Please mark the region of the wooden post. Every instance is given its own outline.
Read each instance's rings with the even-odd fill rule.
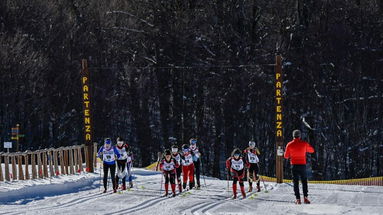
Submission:
[[[64,160],[64,152],[63,148],[60,148],[59,154],[60,158],[61,176],[62,174],[66,174]]]
[[[18,162],[19,178],[17,179],[22,180],[24,180],[23,168],[22,167],[22,157],[23,157],[20,153],[18,156]]]
[[[78,146],[74,146],[73,149],[74,166],[75,173],[78,173],[79,172],[78,163],[78,151],[77,153]]]
[[[37,158],[38,170],[38,174],[39,178],[43,178],[43,171],[41,157],[41,151],[37,151]]]
[[[98,150],[97,146],[97,142],[94,142],[93,144],[93,148],[94,150],[93,152],[94,168],[98,167],[97,166],[97,154]]]
[[[32,179],[36,179],[37,177],[36,166],[36,162],[35,157],[36,159],[36,154],[35,152],[31,152],[31,159],[32,175]]]
[[[69,148],[68,153],[69,151],[69,164],[70,174],[74,174],[73,161],[73,152],[72,148],[73,147]]]
[[[89,163],[89,153],[88,146],[85,145],[84,147],[85,159],[86,164],[86,168],[88,168],[88,163],[89,165],[88,161]],[[86,171],[88,171],[87,169]]]
[[[282,84],[283,86],[282,67],[282,59],[281,55],[276,55],[275,74],[276,81],[275,82],[275,90],[276,122],[276,157],[276,173],[277,183],[283,183],[283,120],[283,110],[282,105],[283,91]]]
[[[0,181],[4,181],[3,173],[2,168],[2,156],[3,158],[2,153],[0,153]]]
[[[66,149],[64,149],[64,161],[65,171],[67,175],[71,174],[69,172],[69,161],[68,150]]]
[[[47,178],[49,177],[48,172],[48,163],[47,165],[48,161],[47,154],[47,150],[45,150],[41,153],[43,153],[43,167],[44,177]]]
[[[48,157],[49,169],[49,175],[50,177],[54,177],[55,176],[55,172],[53,166],[53,156],[52,149],[49,149],[47,153],[48,153]]]
[[[5,172],[4,176],[5,174],[5,179],[6,181],[10,181],[9,165],[9,153],[7,153],[3,155],[4,159],[5,168]]]
[[[88,151],[86,158],[86,171],[90,172],[94,172],[93,163],[93,150],[92,139],[93,131],[91,109],[91,92],[90,88],[91,84],[90,79],[90,74],[88,68],[88,64],[86,59],[82,59],[82,68],[80,72],[81,74],[82,91],[83,95],[82,98],[83,98],[84,120],[84,140],[86,147],[86,151]]]
[[[8,153],[6,154],[5,154],[4,158],[5,162],[4,160],[5,166],[5,177],[6,181],[10,181],[9,166],[9,153]]]
[[[27,152],[26,154],[22,155],[24,156],[25,164],[25,179],[28,180],[30,179],[29,170],[29,157]]]
[[[17,180],[17,173],[16,162],[16,158],[15,160],[16,155],[13,154],[11,158],[12,166],[12,176],[13,180]]]
[[[82,147],[81,145],[78,149],[78,153],[79,163],[79,169],[81,173],[83,170],[83,166],[82,151]]]
[[[54,160],[54,164],[55,174],[57,177],[60,173],[58,165],[58,157],[57,153],[58,154],[57,150],[54,150],[53,152]]]

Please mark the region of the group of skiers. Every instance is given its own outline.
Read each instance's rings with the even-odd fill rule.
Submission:
[[[176,196],[176,185],[178,185],[178,190],[180,194],[183,189],[192,189],[196,187],[198,190],[201,186],[200,181],[201,153],[198,148],[196,138],[191,138],[188,144],[184,144],[180,151],[176,145],[172,145],[171,149],[166,149],[163,156],[159,158],[156,169],[158,170],[158,164],[166,181],[164,183],[165,189],[164,197],[169,195],[169,183],[171,187],[172,196]],[[249,184],[248,192],[252,192],[253,188],[253,182],[256,182],[257,193],[261,191],[260,185],[259,168],[259,158],[260,152],[254,141],[249,141],[249,146],[243,151],[237,148],[232,151],[231,155],[226,161],[227,176],[233,180],[232,186],[233,198],[237,198],[237,181],[239,184],[241,193],[244,199],[246,195],[244,185],[244,180],[246,176]],[[122,190],[126,190],[126,178],[129,182],[129,186],[132,187],[132,163],[133,157],[127,144],[119,136],[116,146],[112,146],[111,139],[107,137],[104,141],[104,145],[98,150],[98,156],[103,159],[104,177],[103,179],[105,192],[107,191],[107,184],[108,172],[110,169],[114,193],[119,185],[119,179],[122,179]],[[301,204],[299,189],[299,179],[302,183],[304,198],[304,203],[309,204],[306,171],[306,153],[313,153],[314,149],[310,144],[300,139],[302,133],[298,130],[294,130],[293,135],[294,140],[287,144],[284,157],[290,160],[294,186],[294,191],[296,198],[296,204]],[[117,174],[115,170],[116,164],[117,158]],[[196,178],[197,186],[194,185]],[[181,182],[181,172],[183,177]]]
[[[186,144],[182,145],[182,151],[179,151],[178,147],[174,144],[171,149],[166,149],[163,157],[158,163],[161,171],[162,171],[165,178],[165,192],[164,196],[167,196],[169,194],[168,189],[170,183],[172,191],[172,196],[176,196],[176,181],[177,181],[178,188],[180,194],[183,189],[187,189],[187,184],[189,190],[195,187],[199,190],[201,186],[200,181],[201,154],[197,146],[197,139],[193,138],[189,141],[190,145]],[[182,184],[181,181],[181,173],[183,173]],[[197,186],[195,186],[195,180],[196,178]]]
[[[111,180],[112,179],[113,192],[117,192],[119,185],[119,180],[122,179],[122,184],[121,189],[126,191],[126,181],[130,182],[129,183],[129,187],[132,188],[133,186],[132,176],[133,158],[132,152],[129,150],[129,146],[124,141],[121,137],[118,137],[116,146],[112,145],[112,140],[109,138],[105,138],[103,146],[99,149],[98,153],[98,157],[102,159],[103,163],[103,168],[104,178],[103,176],[104,193],[107,192],[107,187],[108,173],[110,169]],[[117,174],[116,171],[116,162],[117,164]]]

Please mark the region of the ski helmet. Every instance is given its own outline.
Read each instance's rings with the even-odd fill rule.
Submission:
[[[174,153],[178,152],[178,147],[175,145],[174,144],[171,148],[171,151]]]
[[[197,139],[193,138],[191,138],[190,141],[189,141],[191,145],[195,145],[197,143]]]
[[[249,147],[255,148],[253,147],[255,147],[255,142],[253,141],[249,141]]]

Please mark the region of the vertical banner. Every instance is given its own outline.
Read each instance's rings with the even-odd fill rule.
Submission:
[[[275,123],[275,127],[276,155],[276,173],[277,183],[283,183],[283,119],[282,94],[283,96],[282,87],[283,83],[282,76],[282,60],[281,55],[276,55],[275,74],[275,104],[276,116],[275,120],[276,124]]]
[[[90,80],[90,76],[86,59],[83,59],[82,62],[81,78],[82,90],[83,105],[84,125],[84,142],[89,153],[93,151],[92,136],[93,135],[92,130],[93,130],[92,123],[91,106],[91,102],[90,97],[91,99]],[[87,158],[86,156],[86,170],[90,172],[93,172],[93,160],[92,156],[88,156]]]

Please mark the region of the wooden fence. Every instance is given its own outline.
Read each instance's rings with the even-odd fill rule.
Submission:
[[[67,175],[78,174],[86,170],[85,159],[88,154],[85,145],[76,145],[78,146],[62,147],[53,150],[53,148],[35,151],[31,151],[12,153],[0,153],[0,181],[28,180],[33,179],[51,178],[52,177],[62,175]],[[93,150],[94,161],[93,165],[96,166],[97,143],[94,143],[94,152]]]

